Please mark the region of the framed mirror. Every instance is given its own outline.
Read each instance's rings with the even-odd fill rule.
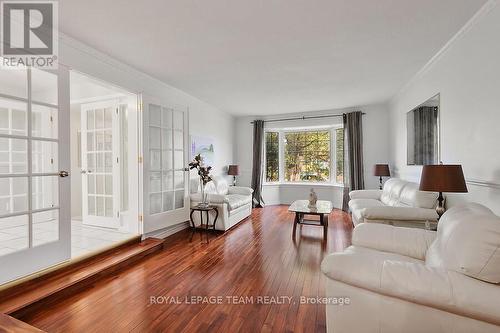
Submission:
[[[440,159],[440,119],[439,115],[440,111],[440,95],[437,94],[407,113],[407,165],[421,165],[438,164]]]

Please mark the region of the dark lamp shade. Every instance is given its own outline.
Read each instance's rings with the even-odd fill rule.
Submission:
[[[374,176],[389,177],[390,177],[390,173],[389,166],[386,164],[376,164],[374,167]]]
[[[235,176],[239,175],[239,166],[237,165],[229,165],[228,171],[228,175]]]
[[[422,171],[420,185],[419,189],[422,191],[441,192],[464,193],[468,192],[461,165],[424,165]]]

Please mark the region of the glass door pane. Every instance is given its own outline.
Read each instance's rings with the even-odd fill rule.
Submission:
[[[69,259],[70,255],[69,202],[69,178],[64,179],[59,176],[60,166],[69,169],[69,150],[67,144],[69,137],[69,118],[64,119],[65,123],[61,128],[59,115],[60,101],[59,97],[66,97],[64,108],[69,108],[69,97],[66,88],[60,96],[59,87],[64,86],[68,88],[67,71],[49,72],[29,68],[18,70],[0,70],[0,148],[0,284]],[[66,224],[62,225],[61,216]]]
[[[167,227],[185,221],[189,219],[189,208],[187,204],[186,178],[188,174],[185,170],[187,163],[186,159],[187,151],[187,108],[172,106],[154,99],[142,96],[145,109],[143,148],[144,160],[143,172],[144,176],[143,197],[144,221],[144,233]]]
[[[82,172],[83,195],[82,199],[83,215],[83,224],[114,228],[119,228],[119,220],[118,216],[120,199],[119,192],[121,170],[118,165],[120,152],[119,145],[120,136],[118,135],[119,127],[119,107],[116,100],[86,104],[81,106],[82,134]]]

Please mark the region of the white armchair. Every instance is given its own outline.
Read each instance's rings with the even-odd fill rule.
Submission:
[[[329,332],[500,332],[500,241],[500,219],[485,207],[476,203],[450,209],[441,219],[437,232],[379,224],[360,224],[354,229],[352,245],[343,252],[329,255],[323,260],[321,268],[327,278],[326,297],[350,297],[350,305],[327,305],[327,328]]]
[[[226,231],[250,215],[252,210],[252,196],[253,190],[247,187],[229,186],[226,180],[222,177],[214,177],[212,182],[208,184],[206,190],[208,194],[209,203],[216,206],[219,214],[215,229],[219,230]],[[197,192],[191,194],[191,206],[197,205],[201,200],[201,194]],[[200,223],[200,217],[197,213],[193,215],[193,220],[196,226]],[[212,222],[215,216],[214,212],[209,212],[211,220]]]

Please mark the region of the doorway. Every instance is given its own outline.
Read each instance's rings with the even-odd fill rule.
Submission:
[[[138,162],[138,119],[137,108],[138,96],[115,86],[75,71],[70,71],[70,101],[71,119],[70,123],[71,167],[71,223],[72,227],[71,238],[72,258],[90,255],[140,235],[138,216],[138,179],[139,175]]]

